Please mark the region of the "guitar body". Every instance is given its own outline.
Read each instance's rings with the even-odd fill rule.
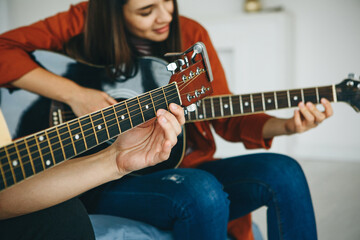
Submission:
[[[169,105],[173,103],[186,107],[194,104],[201,99],[212,94],[211,80],[212,75],[204,43],[198,42],[185,51],[174,55],[179,58],[165,67],[171,71],[171,77],[167,79],[168,84],[139,95],[133,90],[124,95],[112,93],[117,84],[122,87],[133,78],[112,80],[106,77],[105,68],[101,67],[82,64],[63,55],[41,51],[34,53],[34,60],[48,70],[72,79],[82,85],[107,91],[116,98],[129,97],[131,93],[137,95],[130,98],[96,111],[51,127],[46,128],[49,124],[51,100],[23,91],[1,89],[1,106],[7,116],[7,120],[13,127],[13,137],[18,139],[9,142],[9,137],[7,130],[6,124],[0,120],[1,139],[0,154],[0,191],[10,187],[28,178],[74,157],[90,153],[108,147],[112,139],[131,129],[156,118],[156,112],[160,109],[169,110]],[[136,82],[146,90],[156,86],[156,80],[145,82],[146,77],[153,77],[146,73],[150,68],[144,68],[139,60],[138,71],[134,72],[134,77],[139,73],[142,77]],[[176,167],[179,163],[180,156],[175,163],[164,163],[165,168]],[[15,112],[26,105],[26,110],[20,114]],[[146,169],[135,174],[144,174],[151,171]],[[182,157],[183,147],[178,152]],[[162,166],[156,166],[156,170],[161,170]],[[162,63],[158,68],[165,68]],[[22,92],[26,98],[21,99]],[[60,121],[60,114],[56,120]],[[19,124],[16,119],[21,119]]]
[[[147,57],[139,58],[137,64],[137,68],[132,77],[128,78],[120,77],[116,79],[111,79],[107,76],[105,67],[85,64],[76,61],[63,55],[46,51],[38,50],[33,53],[34,60],[47,70],[72,80],[85,87],[92,88],[104,91],[119,102],[138,96],[143,93],[148,92],[159,87],[167,85],[172,74],[166,70],[167,62],[161,59],[153,57]],[[69,106],[65,104],[47,99],[39,96],[34,103],[25,110],[17,128],[17,137],[21,137],[70,120],[77,117],[72,112]],[[178,137],[178,142],[173,148],[170,156],[168,160],[154,166],[143,169],[132,173],[132,175],[141,175],[165,169],[175,168],[181,163],[185,148],[185,128]],[[88,155],[101,150],[107,147],[114,142],[116,137],[88,151],[81,155]]]

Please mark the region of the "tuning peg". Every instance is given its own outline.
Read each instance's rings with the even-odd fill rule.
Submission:
[[[192,104],[186,107],[186,109],[190,112],[192,112],[196,110],[196,105],[194,104]]]
[[[167,70],[171,72],[172,72],[173,75],[176,71],[181,71],[183,66],[187,64],[186,63],[183,59],[178,59],[173,62],[168,64],[167,66]]]
[[[349,79],[355,79],[356,77],[357,76],[353,73],[349,73],[348,76]]]

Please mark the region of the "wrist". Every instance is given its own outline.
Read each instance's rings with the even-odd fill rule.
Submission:
[[[81,95],[83,88],[83,87],[70,80],[66,79],[64,79],[68,81],[68,83],[66,88],[64,92],[63,90],[59,96],[59,101],[60,101],[70,106],[71,106],[79,99],[81,99]]]

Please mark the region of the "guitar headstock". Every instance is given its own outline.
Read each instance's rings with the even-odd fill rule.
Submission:
[[[167,70],[171,72],[172,74],[170,82],[176,82],[179,90],[182,103],[183,106],[187,106],[188,110],[192,112],[196,108],[194,104],[201,99],[212,94],[211,82],[213,79],[211,68],[206,49],[204,43],[198,42],[184,52],[180,53],[169,53],[164,56],[169,57],[174,57],[179,58],[171,63],[167,65]]]
[[[351,73],[350,72],[347,79],[343,80],[341,83],[336,85],[337,97],[338,101],[342,101],[346,102],[352,106],[356,112],[360,112],[360,81],[356,80],[355,74]]]

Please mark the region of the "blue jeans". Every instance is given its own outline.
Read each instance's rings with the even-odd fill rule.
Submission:
[[[245,215],[263,206],[267,206],[268,239],[312,240],[317,239],[315,219],[309,190],[306,179],[301,168],[297,162],[291,158],[278,154],[265,153],[247,155],[214,161],[202,164],[196,169],[172,169],[158,172],[139,177],[126,177],[104,185],[86,194],[83,200],[90,213],[106,214],[124,217],[145,222],[164,230],[172,230],[175,239],[200,239],[213,240],[226,239],[228,221]]]

